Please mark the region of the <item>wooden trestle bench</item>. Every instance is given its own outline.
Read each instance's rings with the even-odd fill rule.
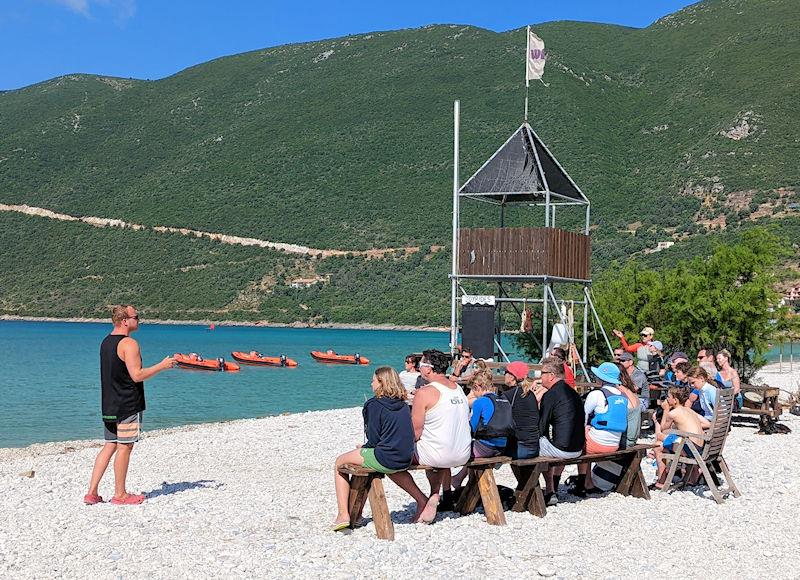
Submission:
[[[544,497],[539,481],[539,476],[551,467],[622,459],[624,467],[621,480],[615,491],[623,495],[646,499],[651,499],[641,468],[641,461],[646,451],[657,445],[643,444],[611,453],[584,455],[574,459],[561,459],[553,457],[540,457],[522,460],[514,460],[506,456],[475,459],[466,465],[469,471],[469,477],[456,505],[456,510],[463,515],[474,513],[480,501],[483,505],[487,523],[494,525],[506,525],[506,519],[493,471],[495,466],[508,464],[525,472],[529,472],[523,490],[519,493],[512,510],[516,512],[528,511],[535,516],[544,517],[546,513]],[[394,529],[387,503],[382,480],[385,475],[363,466],[345,465],[338,470],[343,474],[350,476],[350,493],[348,503],[351,528],[357,525],[361,518],[365,503],[369,502],[378,539],[394,540]],[[413,465],[407,471],[419,471],[436,470],[431,466]]]

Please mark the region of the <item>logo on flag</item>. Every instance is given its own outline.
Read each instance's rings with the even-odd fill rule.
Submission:
[[[543,41],[538,36],[528,29],[528,33],[526,57],[526,82],[533,79],[541,79],[543,73],[547,55]]]

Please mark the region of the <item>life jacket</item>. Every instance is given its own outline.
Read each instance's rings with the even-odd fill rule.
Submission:
[[[482,418],[475,433],[475,439],[493,439],[513,436],[515,432],[511,403],[503,396],[498,397],[495,393],[489,393],[483,396],[487,397],[493,402],[494,410],[492,416],[487,425],[484,423]]]
[[[627,428],[627,409],[628,399],[623,395],[618,395],[613,393],[605,388],[600,389],[606,398],[607,410],[602,413],[593,413],[591,424],[594,428],[605,431],[624,433]]]

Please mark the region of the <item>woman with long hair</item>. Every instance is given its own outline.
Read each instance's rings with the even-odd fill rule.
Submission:
[[[339,468],[346,464],[365,466],[381,473],[393,474],[410,466],[414,457],[415,439],[409,406],[405,403],[407,392],[395,370],[387,365],[376,369],[371,384],[374,396],[365,403],[362,412],[366,442],[353,450],[338,456],[335,462],[334,474],[338,513],[333,525],[333,531],[339,531],[351,526],[348,508],[348,498],[350,490],[350,482],[347,476],[339,472]],[[422,496],[417,499],[423,503],[417,508],[420,512],[424,507],[428,497]]]
[[[743,398],[741,394],[741,381],[738,371],[732,365],[732,357],[730,352],[726,349],[721,349],[716,356],[716,360],[719,370],[715,378],[727,388],[733,388],[738,407],[741,407],[743,403]]]

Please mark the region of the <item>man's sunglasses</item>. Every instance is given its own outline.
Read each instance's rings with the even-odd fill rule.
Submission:
[[[126,316],[125,319],[133,319],[139,321],[139,315],[134,315],[136,316]]]

